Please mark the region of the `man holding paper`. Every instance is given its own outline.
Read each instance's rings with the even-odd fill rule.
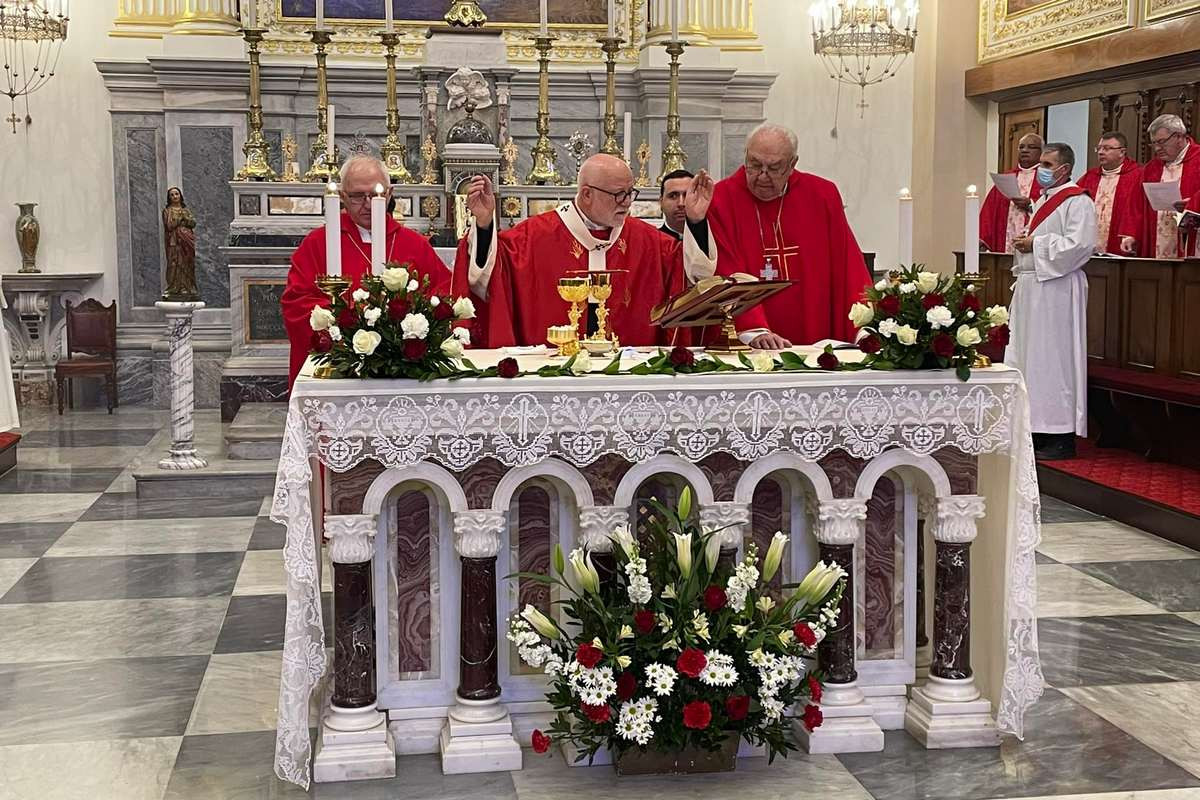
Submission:
[[[1098,165],[1085,173],[1078,183],[1092,196],[1096,206],[1098,228],[1097,251],[1111,254],[1123,253],[1121,232],[1135,200],[1140,206],[1144,196],[1141,165],[1127,156],[1127,138],[1121,132],[1111,131],[1101,134],[1096,150]]]
[[[1007,173],[992,173],[993,187],[989,192],[980,210],[980,239],[991,252],[1013,252],[1012,241],[1024,233],[1028,224],[1032,202],[1040,197],[1040,188],[1034,180],[1044,142],[1039,135],[1031,133],[1022,137],[1018,143],[1018,167]]]
[[[1150,123],[1148,130],[1154,157],[1143,169],[1144,197],[1133,197],[1131,212],[1121,229],[1123,250],[1147,258],[1177,258],[1182,256],[1177,214],[1185,209],[1187,199],[1200,190],[1200,149],[1189,135],[1182,120],[1177,115],[1163,114]]]

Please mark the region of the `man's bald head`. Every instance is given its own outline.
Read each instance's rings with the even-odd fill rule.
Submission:
[[[607,227],[615,227],[627,218],[632,200],[636,198],[632,173],[629,166],[620,158],[607,154],[595,154],[581,164],[577,180],[579,187],[576,197],[576,204],[580,211],[595,224]]]
[[[1018,162],[1020,167],[1026,169],[1038,165],[1045,143],[1043,138],[1035,133],[1027,133],[1018,142]]]
[[[774,199],[783,193],[797,161],[798,138],[790,128],[770,123],[764,123],[752,131],[747,139],[745,160],[746,178],[749,190],[756,198],[765,201]]]
[[[383,162],[373,157],[364,155],[357,155],[347,160],[341,167],[339,189],[342,204],[350,217],[360,227],[369,228],[371,223],[370,197],[374,195],[377,188],[382,188],[384,198],[391,200],[391,186],[386,167]]]

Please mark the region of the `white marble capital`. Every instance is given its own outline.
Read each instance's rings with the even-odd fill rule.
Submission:
[[[494,558],[499,552],[502,534],[507,524],[506,513],[487,509],[454,512],[454,542],[456,551],[463,558]]]
[[[589,552],[612,552],[613,542],[609,535],[619,527],[629,527],[629,513],[627,508],[612,506],[588,506],[580,509],[580,544]]]
[[[858,498],[841,498],[830,500],[823,500],[818,503],[815,537],[820,543],[830,545],[851,545],[856,543],[863,534],[867,512],[867,500]]]
[[[324,533],[329,541],[330,560],[335,563],[348,564],[363,563],[372,560],[373,542],[378,526],[377,514],[362,514],[342,515],[326,514],[324,524]]]
[[[750,505],[745,503],[725,502],[710,503],[699,508],[699,518],[702,529],[706,531],[718,530],[723,549],[741,547],[745,532],[745,528],[751,521]]]
[[[985,516],[985,499],[978,495],[953,495],[948,497],[938,498],[938,523],[933,533],[936,541],[957,544],[965,544],[973,541],[977,534],[977,520]]]

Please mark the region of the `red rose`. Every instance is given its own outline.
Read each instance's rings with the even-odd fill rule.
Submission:
[[[695,363],[695,355],[691,350],[683,346],[676,346],[670,351],[669,360],[674,367],[690,366]]]
[[[535,730],[532,735],[531,739],[533,750],[537,753],[541,754],[548,751],[552,742],[551,738],[539,730]]]
[[[452,305],[443,299],[439,303],[433,310],[434,319],[439,321],[448,319],[453,316],[453,309]]]
[[[822,352],[817,359],[818,364],[822,369],[829,370],[836,370],[840,364],[839,360],[835,354],[831,352]]]
[[[595,724],[600,724],[608,721],[611,717],[611,711],[608,705],[601,705],[595,706],[581,703],[581,707],[586,716]]]
[[[943,333],[939,333],[932,338],[931,345],[933,351],[938,357],[949,358],[953,356],[955,348],[955,341],[950,335]]]
[[[617,680],[617,694],[620,700],[625,701],[633,698],[637,690],[637,681],[633,672],[626,671],[621,673]]]
[[[347,307],[340,312],[337,319],[338,328],[347,329],[357,326],[359,318],[357,311],[352,307]]]
[[[683,723],[685,727],[699,730],[703,730],[707,728],[711,722],[712,714],[710,705],[704,701],[694,701],[685,705],[683,709]]]
[[[693,648],[688,648],[681,653],[677,660],[676,669],[681,673],[691,678],[697,678],[707,664],[707,660],[704,654],[701,650]]]
[[[960,309],[963,311],[973,311],[977,313],[981,310],[981,303],[977,296],[972,293],[965,293],[960,303]]]
[[[399,321],[403,319],[405,315],[409,312],[409,305],[404,299],[398,298],[394,298],[388,302],[387,310],[390,318],[395,321]]]
[[[725,702],[725,710],[727,715],[731,721],[740,721],[746,717],[749,709],[750,699],[747,695],[734,695],[727,698]]]
[[[872,354],[878,352],[882,347],[882,343],[878,336],[872,334],[865,337],[858,342],[858,347],[863,353]]]
[[[727,603],[727,597],[726,593],[721,587],[713,585],[708,587],[704,593],[703,600],[706,610],[710,612],[715,612],[725,607]]]
[[[499,377],[509,379],[517,377],[520,371],[520,368],[516,359],[509,357],[500,360],[497,367]]]
[[[654,613],[649,610],[640,610],[634,613],[634,625],[638,633],[643,635],[647,635],[654,629],[656,621]]]
[[[793,632],[797,640],[806,647],[810,648],[817,644],[817,640],[816,635],[806,622],[801,621],[796,623],[793,628]]]
[[[803,715],[803,723],[808,730],[813,731],[823,723],[823,714],[818,706],[810,704],[806,706]]]
[[[807,678],[809,690],[812,702],[819,703],[822,696],[822,687],[819,681],[818,682],[814,676],[810,675]]]
[[[403,357],[408,360],[419,360],[424,357],[428,350],[428,345],[424,340],[412,339],[404,340],[403,351]]]
[[[314,331],[310,340],[310,350],[320,353],[325,353],[331,351],[333,344],[333,339],[326,329],[319,331]]]
[[[944,305],[945,303],[944,297],[940,294],[936,293],[932,293],[924,296],[922,300],[922,305],[925,310],[929,310],[938,306]]]
[[[888,315],[893,315],[899,312],[900,308],[900,299],[895,295],[887,295],[878,302],[878,310]]]
[[[990,344],[1001,347],[1009,344],[1010,333],[1008,325],[1002,325],[991,328],[988,332],[988,340]]]
[[[591,644],[587,643],[583,643],[578,646],[576,654],[576,660],[583,666],[587,668],[593,668],[603,659],[603,651]]]

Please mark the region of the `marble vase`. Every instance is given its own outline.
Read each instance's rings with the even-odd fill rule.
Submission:
[[[35,267],[36,253],[40,238],[40,224],[33,212],[37,203],[17,203],[20,212],[15,225],[15,233],[22,260],[19,272],[24,273],[36,273],[41,271]]]

